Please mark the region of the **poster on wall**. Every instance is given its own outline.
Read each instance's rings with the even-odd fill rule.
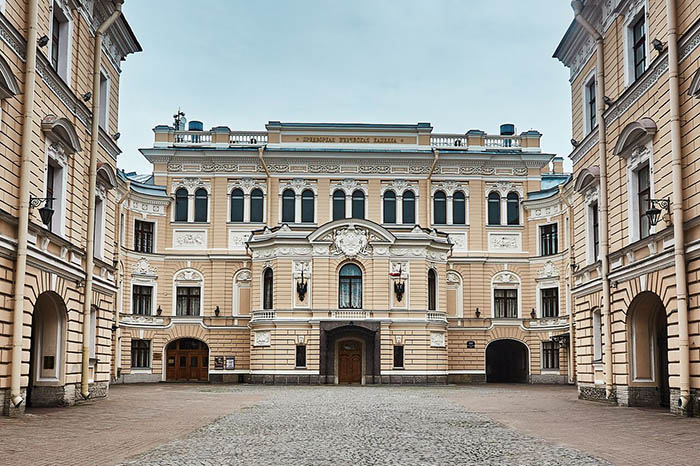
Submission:
[[[218,370],[222,370],[224,367],[224,357],[222,356],[216,356],[215,358],[214,356],[214,361],[215,369]]]
[[[227,370],[231,370],[235,369],[235,357],[226,357],[225,360],[225,369]]]

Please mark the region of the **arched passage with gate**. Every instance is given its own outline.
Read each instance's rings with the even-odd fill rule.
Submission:
[[[486,381],[496,383],[527,383],[529,367],[528,360],[528,349],[526,345],[518,340],[510,339],[494,340],[489,343],[486,349]]]
[[[209,351],[208,345],[202,341],[189,338],[182,338],[170,342],[166,348],[166,381],[208,381]]]
[[[628,345],[630,358],[630,391],[629,402],[631,406],[653,406],[670,407],[670,397],[668,363],[668,340],[666,310],[664,305],[659,296],[652,292],[646,291],[637,295],[630,304],[628,314]]]
[[[56,292],[48,291],[39,295],[35,304],[33,312],[30,353],[29,378],[27,388],[27,407],[54,406],[63,404],[65,396],[65,391],[63,386],[67,308],[62,298]]]

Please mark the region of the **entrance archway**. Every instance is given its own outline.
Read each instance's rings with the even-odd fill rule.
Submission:
[[[363,379],[363,345],[362,341],[353,339],[346,339],[344,340],[339,340],[337,346],[337,362],[338,384],[361,384]]]
[[[169,343],[166,349],[166,381],[208,381],[209,351],[207,344],[199,340],[187,338],[182,338]]]
[[[630,405],[670,407],[669,375],[668,370],[668,339],[666,313],[665,307],[659,296],[652,292],[646,291],[637,295],[630,304],[628,316],[628,335],[630,362]]]
[[[511,339],[505,339],[493,341],[486,347],[486,381],[496,383],[528,383],[528,349],[526,345],[519,341]]]
[[[38,297],[33,310],[30,353],[29,376],[27,388],[27,406],[32,407],[61,405],[64,400],[64,390],[62,381],[65,344],[65,326],[67,309],[62,298],[53,291],[43,293]]]
[[[378,322],[356,321],[339,321],[331,322],[321,322],[320,329],[320,377],[321,383],[335,384],[348,383],[373,384],[380,382],[380,326]]]

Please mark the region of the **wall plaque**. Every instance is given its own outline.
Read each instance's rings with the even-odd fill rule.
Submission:
[[[475,347],[475,341],[471,340],[467,341],[467,348],[472,349],[476,348]]]

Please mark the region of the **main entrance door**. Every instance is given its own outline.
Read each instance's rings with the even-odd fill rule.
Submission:
[[[166,378],[169,381],[204,381],[208,380],[208,348],[206,344],[197,340],[191,339],[180,339],[172,342],[168,345],[166,352],[166,359],[167,363]]]
[[[526,346],[522,343],[518,341],[509,339],[492,341],[488,346],[486,352],[486,376],[487,382],[504,383],[527,383],[528,379],[528,367],[527,360],[528,354]]]
[[[343,384],[347,384],[362,383],[362,345],[360,341],[354,340],[345,340],[338,343],[338,383]]]

